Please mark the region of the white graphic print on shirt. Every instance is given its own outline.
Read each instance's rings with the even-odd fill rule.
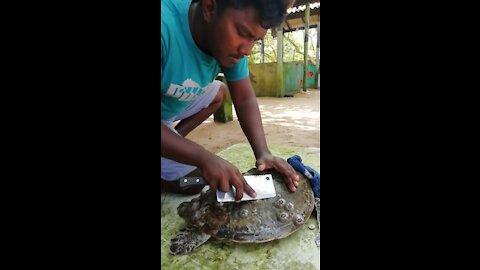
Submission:
[[[205,90],[208,86],[207,84],[207,86],[203,88],[197,83],[189,78],[182,83],[182,85],[179,85],[171,83],[166,93],[165,94],[166,96],[170,96],[176,98],[181,101],[189,101],[194,100],[203,93],[205,92]]]

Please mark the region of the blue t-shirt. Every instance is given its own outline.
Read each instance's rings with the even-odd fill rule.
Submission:
[[[224,73],[227,80],[232,81],[243,79],[249,74],[247,57],[243,57],[237,64],[230,68],[222,69],[216,59],[206,54],[198,48],[193,39],[190,29],[188,19],[188,12],[191,0],[161,0],[161,120],[171,120],[177,115],[184,111],[187,106],[206,91],[207,87],[217,76],[220,71]]]

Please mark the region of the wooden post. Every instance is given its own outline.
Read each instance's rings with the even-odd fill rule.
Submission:
[[[303,93],[307,91],[306,83],[307,84],[308,64],[308,37],[309,27],[310,11],[310,7],[309,0],[306,0],[305,15],[305,20],[304,18],[305,23],[304,32],[304,64],[303,85]]]
[[[221,106],[214,112],[214,122],[218,122],[225,123],[231,121],[233,121],[233,113],[232,109],[233,105],[229,91],[227,89],[227,96],[225,100]],[[223,73],[220,73],[217,77],[216,79],[221,81],[228,87],[226,80]]]
[[[264,39],[262,39],[261,42],[261,63],[264,63]]]
[[[316,62],[316,66],[318,70],[317,73],[317,88],[320,89],[320,22],[318,22],[317,27],[317,47]]]
[[[279,97],[284,97],[285,93],[285,91],[283,65],[283,24],[276,28],[277,36],[277,60],[276,81],[276,87],[277,91],[276,96]]]

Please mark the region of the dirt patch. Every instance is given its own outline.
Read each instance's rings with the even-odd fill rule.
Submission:
[[[291,97],[278,98],[272,97],[261,97],[257,98],[262,117],[266,138],[268,144],[302,147],[316,147],[320,148],[320,90],[310,89],[305,93],[299,93]],[[187,138],[201,145],[211,152],[216,153],[231,146],[231,145],[248,141],[242,131],[233,108],[233,121],[222,123],[213,122],[213,115],[189,134]]]

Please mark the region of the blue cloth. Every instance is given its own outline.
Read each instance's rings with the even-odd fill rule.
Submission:
[[[287,159],[287,162],[296,170],[302,174],[307,178],[310,180],[310,184],[314,193],[315,198],[320,198],[320,175],[317,171],[310,167],[303,164],[302,161],[301,157],[297,155],[295,155]]]

